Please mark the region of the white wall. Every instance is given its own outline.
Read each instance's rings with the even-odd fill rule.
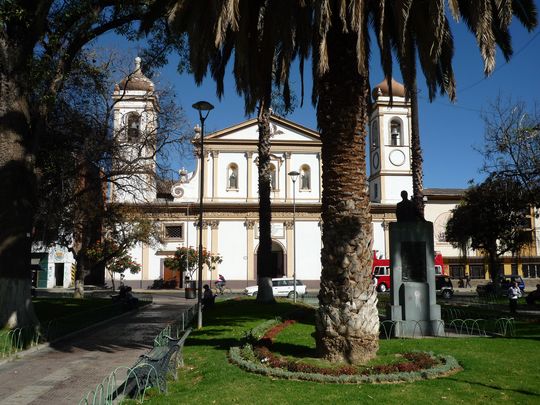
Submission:
[[[243,220],[239,221],[220,221],[219,228],[219,253],[223,256],[223,261],[219,266],[219,273],[229,280],[242,280],[247,278],[247,232]]]
[[[318,221],[305,221],[297,220],[296,223],[296,252],[297,256],[296,260],[297,270],[297,278],[301,280],[316,280],[320,279],[321,271],[321,262],[320,258],[321,242],[321,230],[318,224]],[[289,248],[288,250],[288,254],[292,254]]]

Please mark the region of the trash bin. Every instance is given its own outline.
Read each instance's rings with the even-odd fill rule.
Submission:
[[[186,281],[185,286],[185,298],[188,299],[192,299],[196,298],[196,281]]]

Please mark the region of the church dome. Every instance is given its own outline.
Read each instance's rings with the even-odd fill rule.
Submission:
[[[153,82],[142,73],[141,68],[141,58],[136,56],[135,61],[135,68],[134,72],[128,75],[128,76],[121,80],[118,86],[118,90],[130,90],[151,92],[154,91],[154,86]]]
[[[373,88],[372,95],[375,100],[380,96],[390,96],[388,84],[386,78],[380,83]],[[392,78],[391,80],[392,86],[392,97],[405,97],[405,89],[403,85]]]

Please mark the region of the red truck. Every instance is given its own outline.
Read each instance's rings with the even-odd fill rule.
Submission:
[[[372,271],[372,275],[377,278],[377,290],[380,292],[384,292],[390,289],[391,282],[390,267],[390,259],[377,258],[377,251],[374,251],[373,260]],[[435,275],[445,275],[444,268],[444,263],[442,254],[439,252],[435,252],[434,265],[435,271]]]

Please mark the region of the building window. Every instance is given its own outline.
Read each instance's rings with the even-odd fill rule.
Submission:
[[[470,275],[471,279],[484,279],[485,277],[485,270],[483,265],[470,265],[469,267]]]
[[[540,263],[528,263],[522,265],[523,277],[526,278],[540,278]]]
[[[463,265],[449,265],[449,267],[450,277],[455,279],[464,278],[465,276],[465,266]]]
[[[390,134],[391,138],[390,141],[391,146],[400,146],[402,143],[402,129],[401,122],[395,119],[391,121],[390,126]]]
[[[227,173],[227,189],[231,190],[237,190],[238,188],[238,167],[235,163],[231,163],[228,168]]]
[[[272,163],[271,162],[269,167],[270,173],[270,181],[271,189],[275,191],[276,189],[277,191],[277,175],[276,166]]]
[[[130,113],[127,118],[127,138],[128,142],[136,142],[139,140],[140,132],[140,120],[141,122],[140,116],[136,113]]]
[[[373,189],[373,195],[374,195],[373,199],[376,200],[379,198],[378,185],[379,184],[375,183]]]
[[[311,176],[310,167],[307,165],[302,165],[300,171],[300,190],[302,190],[306,191],[311,189]]]
[[[370,137],[371,135],[371,144],[373,148],[377,148],[379,145],[379,134],[377,121],[373,121],[372,125],[371,126]]]
[[[165,239],[173,240],[182,240],[183,238],[183,225],[181,224],[173,224],[169,225],[165,225],[164,228],[164,233]]]

